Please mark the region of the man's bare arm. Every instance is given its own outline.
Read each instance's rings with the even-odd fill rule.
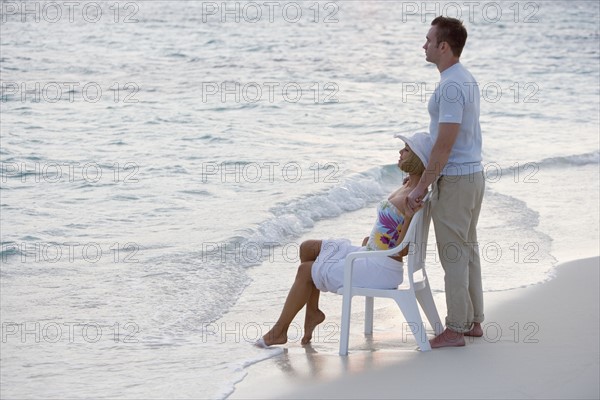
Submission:
[[[458,136],[460,129],[460,124],[456,123],[439,123],[439,133],[436,142],[434,143],[428,164],[416,188],[412,190],[406,199],[407,204],[410,209],[414,210],[422,200],[428,188],[437,178],[446,165],[453,146]]]

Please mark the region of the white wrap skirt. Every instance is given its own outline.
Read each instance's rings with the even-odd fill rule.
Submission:
[[[311,273],[314,284],[321,291],[337,292],[343,286],[345,259],[348,253],[365,250],[365,247],[353,246],[348,239],[330,239],[322,241],[321,249],[319,255],[313,264]],[[403,264],[387,256],[375,258],[359,258],[354,261],[353,278],[353,286],[380,289],[394,289],[403,282]]]

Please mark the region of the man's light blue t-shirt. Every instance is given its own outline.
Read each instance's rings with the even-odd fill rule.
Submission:
[[[443,170],[441,175],[464,175],[482,171],[482,138],[479,120],[480,110],[480,93],[478,85],[475,79],[461,63],[457,63],[442,72],[440,81],[429,101],[428,108],[431,120],[429,130],[435,144],[439,133],[439,123],[460,123],[460,131],[450,154],[448,162]]]

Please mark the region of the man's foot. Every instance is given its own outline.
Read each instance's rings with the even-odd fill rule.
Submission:
[[[304,328],[305,332],[301,342],[302,345],[306,345],[311,341],[313,332],[317,325],[321,323],[325,320],[325,314],[321,310],[317,310],[317,311],[310,314],[306,316],[305,320],[305,324]]]
[[[456,347],[465,346],[464,334],[456,332],[446,328],[442,333],[433,339],[430,340],[430,344],[432,348],[451,347]]]
[[[477,337],[482,337],[483,335],[483,331],[480,323],[474,323],[473,326],[470,331],[469,331],[463,334],[466,336]]]

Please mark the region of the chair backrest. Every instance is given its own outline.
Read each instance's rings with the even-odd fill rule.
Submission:
[[[413,271],[417,271],[423,269],[425,265],[425,261],[427,253],[427,246],[431,216],[431,203],[428,199],[420,212],[420,219],[416,225],[416,231],[413,254],[412,253],[413,259]]]
[[[431,205],[428,197],[426,197],[424,206],[414,215],[404,240],[405,242],[409,242],[408,259],[409,272],[413,273],[423,269],[425,265],[425,260],[427,252],[427,244],[429,232],[429,228],[431,219]]]

